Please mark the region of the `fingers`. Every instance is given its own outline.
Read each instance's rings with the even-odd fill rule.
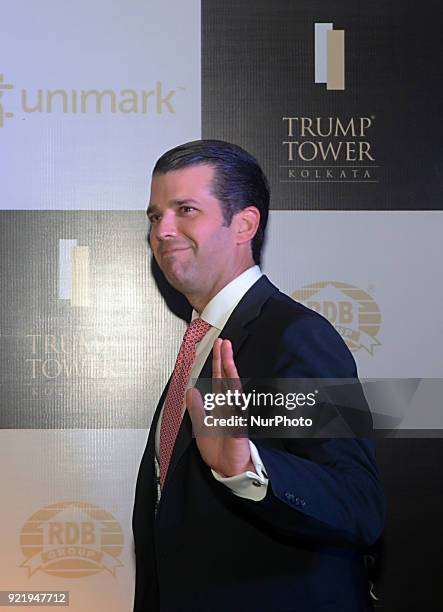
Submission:
[[[236,366],[234,361],[232,345],[229,340],[223,340],[221,348],[221,363],[222,367],[223,377],[229,379],[238,379],[239,377]]]
[[[186,392],[186,406],[191,416],[195,415],[197,416],[203,412],[203,402],[202,397],[198,389],[191,387]]]
[[[212,372],[212,378],[238,378],[238,373],[234,362],[232,345],[230,340],[218,338],[214,341],[213,349]]]
[[[212,371],[213,385],[213,391],[222,393],[228,388],[237,388],[241,391],[241,384],[239,380],[239,375],[234,360],[232,344],[230,340],[218,338],[214,341],[213,350]]]
[[[212,377],[219,379],[223,377],[222,370],[222,365],[221,348],[223,341],[221,338],[217,338],[214,342],[213,349],[212,372]]]
[[[186,406],[193,425],[194,430],[197,434],[201,429],[203,421],[204,414],[204,410],[202,397],[200,393],[196,388],[192,387],[186,391]]]

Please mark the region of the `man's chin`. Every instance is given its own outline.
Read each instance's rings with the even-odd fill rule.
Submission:
[[[189,281],[181,274],[177,271],[175,272],[172,270],[165,270],[163,272],[166,279],[170,285],[180,293],[186,294],[189,285]]]

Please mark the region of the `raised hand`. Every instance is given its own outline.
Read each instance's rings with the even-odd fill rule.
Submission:
[[[235,476],[248,470],[255,471],[255,467],[251,460],[249,440],[247,437],[238,437],[223,435],[219,429],[219,436],[211,432],[211,435],[205,434],[206,429],[203,423],[205,412],[201,395],[197,389],[193,388],[186,392],[186,404],[196,433],[196,441],[201,455],[206,464],[223,477]],[[227,378],[234,385],[236,390],[241,391],[239,376],[234,360],[231,341],[218,338],[214,342],[213,351],[212,370],[213,390],[220,391],[222,380]]]

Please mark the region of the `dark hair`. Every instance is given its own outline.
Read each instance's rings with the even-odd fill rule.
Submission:
[[[255,158],[239,146],[220,140],[196,140],[178,146],[164,153],[157,161],[153,170],[153,174],[164,174],[168,172],[198,165],[209,165],[215,169],[212,190],[213,195],[220,201],[225,224],[229,227],[234,214],[251,205],[256,206],[260,213],[259,227],[252,241],[252,253],[255,264],[260,264],[261,256],[269,210],[270,193],[269,184],[267,179]]]

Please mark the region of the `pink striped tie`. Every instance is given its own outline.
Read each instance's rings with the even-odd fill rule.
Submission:
[[[185,393],[195,356],[197,343],[201,341],[211,326],[200,317],[192,321],[185,333],[176,361],[172,377],[165,402],[160,429],[160,486],[163,488],[176,438],[180,427],[185,398]]]

